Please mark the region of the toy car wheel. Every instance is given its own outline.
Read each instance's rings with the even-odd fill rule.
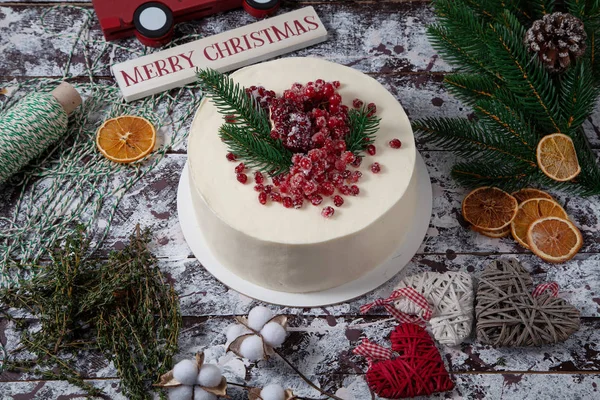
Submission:
[[[244,0],[243,5],[244,9],[251,15],[257,18],[263,18],[273,14],[277,11],[281,3],[281,0]]]
[[[155,2],[149,2],[142,5],[135,10],[133,21],[137,31],[139,39],[146,45],[160,45],[170,41],[174,22],[172,11],[168,7],[161,3]]]

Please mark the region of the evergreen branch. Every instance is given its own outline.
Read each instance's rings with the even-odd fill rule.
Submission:
[[[548,72],[536,56],[530,56],[522,41],[525,36],[525,29],[511,13],[505,11],[503,15],[506,24],[495,24],[490,26],[495,38],[491,43],[492,57],[496,67],[502,75],[507,88],[514,96],[520,100],[524,108],[539,124],[550,132],[562,133],[563,129],[559,125],[555,115],[558,105],[558,97],[551,78]]]
[[[594,84],[594,79],[591,67],[588,61],[584,59],[573,66],[562,75],[560,80],[561,88],[559,108],[560,115],[567,129],[566,134],[575,135],[581,125],[592,112],[596,103],[599,94],[599,90]]]
[[[522,113],[509,107],[498,100],[491,100],[485,99],[478,102],[474,105],[475,112],[480,118],[482,123],[491,129],[493,134],[500,136],[508,136],[514,138],[514,151],[522,153],[526,157],[533,160],[535,157],[535,150],[540,137],[531,124],[527,123]],[[523,146],[522,151],[518,148]]]
[[[256,169],[274,176],[287,172],[292,163],[292,153],[279,142],[269,142],[250,132],[244,127],[233,124],[223,124],[219,130],[219,134],[222,139],[227,145],[232,153],[239,159],[245,162],[246,166],[252,169]]]
[[[373,114],[369,116],[370,112],[366,106],[364,106],[360,109],[351,109],[348,114],[348,122],[350,130],[349,134],[346,135],[345,139],[347,151],[350,151],[357,156],[362,156],[368,145],[372,144],[379,129],[379,126],[381,119]]]
[[[473,188],[483,186],[493,186],[498,187],[510,192],[529,185],[533,177],[536,173],[536,169],[532,168],[525,168],[521,165],[508,165],[503,162],[490,163],[488,162],[470,162],[456,164],[453,168],[451,173],[453,178],[463,185],[469,188]]]
[[[213,103],[221,114],[225,116],[233,116],[233,118],[228,118],[228,122],[246,127],[261,137],[270,139],[270,125],[268,115],[260,106],[252,96],[247,95],[243,87],[236,83],[229,77],[217,71],[210,69],[202,69],[197,71],[197,76],[200,86],[205,94]]]
[[[523,153],[516,144],[508,141],[502,135],[491,135],[478,123],[461,118],[428,118],[413,122],[413,129],[423,135],[425,140],[436,144],[465,158],[474,159],[484,162],[498,162],[508,159],[515,163],[525,166],[537,168],[537,164],[533,161],[534,153]]]
[[[449,92],[456,96],[468,105],[472,105],[479,100],[486,98],[492,98],[496,89],[498,89],[498,84],[487,75],[471,74],[450,74],[445,77],[444,82]]]

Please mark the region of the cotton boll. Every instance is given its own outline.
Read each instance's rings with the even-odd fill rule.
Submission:
[[[286,330],[282,326],[275,322],[271,322],[266,324],[260,332],[264,339],[266,343],[275,348],[281,346],[285,340],[287,334]]]
[[[270,384],[262,389],[260,395],[263,400],[285,400],[285,391],[280,385],[276,384]]]
[[[192,398],[193,391],[193,387],[191,386],[180,386],[168,390],[168,399],[171,400],[191,400]]]
[[[201,367],[197,380],[197,384],[201,386],[210,388],[217,387],[220,383],[222,379],[222,373],[219,367],[215,365],[211,364],[206,364]]]
[[[274,316],[272,311],[264,306],[259,306],[254,308],[249,312],[248,319],[248,326],[256,331],[260,331],[267,322]]]
[[[217,400],[217,396],[213,394],[206,391],[199,387],[195,387],[194,392],[194,400]]]
[[[239,350],[241,355],[251,361],[256,361],[264,359],[264,351],[262,339],[258,335],[253,335],[243,340],[240,346]]]
[[[251,333],[251,331],[244,326],[240,324],[233,324],[228,327],[226,334],[228,343],[233,341],[240,336],[244,335],[245,334]]]
[[[194,385],[198,376],[198,370],[196,362],[191,360],[182,360],[174,366],[173,371],[173,375],[174,379],[185,385]]]

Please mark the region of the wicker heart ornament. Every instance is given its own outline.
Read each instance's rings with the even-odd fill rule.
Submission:
[[[354,348],[354,353],[366,357],[369,363],[366,379],[370,389],[381,397],[394,399],[428,395],[453,389],[454,384],[446,370],[440,354],[431,337],[422,327],[411,323],[404,323],[397,326],[391,335],[392,350],[370,342],[365,338],[360,346]]]
[[[470,274],[462,272],[447,272],[443,273],[429,272],[424,272],[406,277],[398,284],[397,288],[412,287],[426,298],[432,309],[432,315],[428,323],[434,338],[443,344],[452,346],[457,345],[470,336],[472,330],[474,302],[473,284]],[[421,310],[415,303],[404,296],[395,301],[394,306],[400,311],[407,314],[418,314]]]
[[[484,271],[479,282],[476,300],[476,327],[478,340],[485,344],[500,347],[538,346],[560,342],[565,340],[580,328],[580,314],[578,310],[563,299],[557,297],[559,287],[555,284],[544,284],[533,290],[533,284],[531,276],[517,260],[495,260]]]

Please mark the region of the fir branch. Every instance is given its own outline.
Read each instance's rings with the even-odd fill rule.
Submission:
[[[227,145],[230,151],[239,159],[245,162],[246,167],[259,170],[274,176],[287,172],[292,163],[292,153],[282,145],[280,141],[267,141],[250,132],[244,127],[233,124],[223,124],[219,130],[219,134],[222,139]]]
[[[444,82],[449,92],[457,97],[465,103],[471,105],[482,99],[494,97],[494,93],[499,87],[495,80],[486,75],[472,74],[450,74],[445,77]]]
[[[247,95],[243,87],[236,83],[229,77],[215,70],[209,69],[202,69],[197,71],[197,76],[200,86],[207,97],[211,100],[218,110],[224,116],[233,116],[233,118],[228,118],[228,122],[247,128],[259,136],[263,138],[271,140],[270,135],[270,125],[268,115],[255,100],[252,96]]]
[[[348,112],[348,122],[350,130],[349,134],[345,138],[346,148],[357,156],[362,156],[368,145],[372,144],[379,127],[381,119],[375,115],[369,115],[370,112],[366,105],[359,109],[353,109]]]
[[[451,173],[453,178],[463,185],[469,188],[474,188],[482,186],[493,186],[498,187],[510,192],[529,185],[537,171],[533,168],[529,168],[512,164],[508,165],[502,162],[493,163],[485,162],[469,162],[467,163],[459,163],[454,166]]]
[[[578,131],[578,129],[591,113],[597,101],[599,90],[594,84],[594,79],[591,66],[587,60],[583,59],[564,73],[560,78],[561,89],[559,106],[560,116],[567,130],[565,133],[574,136]]]
[[[506,89],[519,99],[525,111],[533,117],[539,124],[550,132],[559,133],[563,132],[555,115],[558,105],[558,97],[549,73],[536,56],[530,56],[527,51],[523,42],[525,35],[525,29],[511,13],[504,11],[503,16],[506,24],[495,24],[490,27],[494,39],[490,41],[492,58],[495,66],[503,77]]]
[[[524,167],[538,167],[534,161],[535,154],[531,152],[522,152],[518,144],[500,135],[490,135],[479,123],[460,118],[429,118],[415,121],[412,125],[415,132],[421,133],[426,141],[434,143],[454,152],[463,157],[488,163],[495,162],[500,162],[507,159]]]

